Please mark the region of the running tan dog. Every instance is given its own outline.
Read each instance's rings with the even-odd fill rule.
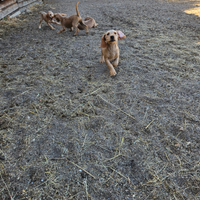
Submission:
[[[47,13],[45,12],[39,12],[38,14],[42,15],[41,16],[41,18],[39,24],[39,29],[41,29],[41,24],[43,20],[49,25],[52,30],[56,29],[52,26],[51,25],[50,23],[56,24],[60,25],[61,24],[53,20],[54,14],[52,11],[48,11]],[[64,16],[67,14],[60,14]]]
[[[110,72],[111,77],[116,75],[116,72],[114,68],[115,67],[118,65],[119,61],[119,54],[120,54],[118,46],[118,40],[122,40],[126,38],[126,36],[120,31],[111,30],[102,36],[101,41],[101,57],[100,61],[101,63],[105,62]],[[114,62],[111,64],[110,60]]]
[[[76,31],[74,35],[76,36],[77,35],[79,31],[78,27],[78,23],[79,23],[84,26],[85,26],[86,32],[87,34],[88,32],[88,26],[84,24],[82,19],[80,15],[78,10],[78,6],[79,2],[77,2],[76,7],[76,9],[77,15],[72,15],[69,17],[64,17],[58,13],[54,14],[54,18],[59,22],[61,22],[61,24],[63,28],[63,29],[58,32],[59,33],[60,33],[66,30],[66,28],[70,28],[71,32],[73,29],[73,27]]]
[[[84,24],[88,26],[88,28],[90,28],[98,26],[98,25],[92,17],[86,17],[83,22]],[[80,30],[84,30],[86,27],[83,25],[79,24],[78,27]]]

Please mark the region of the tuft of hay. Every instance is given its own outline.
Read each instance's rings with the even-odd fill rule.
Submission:
[[[34,11],[38,10],[38,8],[39,4],[37,4],[39,3],[35,4],[29,7],[28,9],[32,11]]]
[[[7,17],[0,21],[0,25],[3,26],[7,26],[11,25],[18,26],[25,22],[27,22],[27,20],[26,19],[22,20],[20,20],[20,19],[16,17],[10,18],[10,15],[7,16]]]

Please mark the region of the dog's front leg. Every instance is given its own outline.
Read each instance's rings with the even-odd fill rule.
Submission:
[[[61,25],[61,23],[57,22],[52,20],[53,25],[54,24]]]
[[[52,26],[51,25],[48,21],[47,25],[48,24],[52,30],[54,30],[56,29]]]
[[[116,74],[116,72],[113,66],[108,59],[109,58],[105,58],[105,62],[107,66],[108,67],[110,72],[110,76],[115,76]]]
[[[62,25],[63,29],[58,32],[57,33],[57,34],[61,33],[67,29],[63,26]]]
[[[101,63],[105,62],[103,52],[101,50],[101,54],[100,63]]]
[[[43,20],[43,19],[42,15],[39,23],[39,29],[41,29],[41,24]]]
[[[119,57],[117,57],[115,61],[114,60],[113,65],[114,67],[118,66],[119,61]]]
[[[86,33],[89,33],[87,24],[86,27]]]

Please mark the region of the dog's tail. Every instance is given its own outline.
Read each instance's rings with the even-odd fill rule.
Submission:
[[[79,0],[76,5],[76,10],[78,18],[80,15],[78,9]]]

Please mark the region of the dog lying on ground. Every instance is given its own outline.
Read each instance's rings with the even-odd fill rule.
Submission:
[[[116,75],[116,72],[114,68],[115,67],[118,65],[119,61],[119,54],[120,54],[118,46],[118,40],[122,40],[126,38],[126,36],[120,31],[111,30],[102,36],[101,41],[101,57],[100,61],[101,63],[105,62],[110,72],[111,77]],[[110,60],[114,62],[111,64]]]
[[[42,15],[41,16],[41,18],[39,24],[39,29],[41,29],[41,24],[43,20],[49,25],[52,30],[56,29],[52,26],[51,25],[50,23],[56,24],[60,25],[61,24],[53,20],[54,14],[52,11],[48,11],[47,13],[45,12],[39,12],[38,14]],[[65,14],[60,14],[63,15],[65,16]]]
[[[92,17],[86,17],[83,22],[84,24],[88,26],[88,29],[94,27],[98,26],[98,25]],[[84,25],[80,24],[78,24],[78,29],[83,30],[86,28]]]
[[[76,7],[76,9],[77,15],[72,15],[69,17],[64,17],[58,13],[54,14],[54,18],[59,22],[61,22],[61,24],[63,28],[63,29],[58,32],[59,33],[60,33],[66,30],[66,28],[70,28],[71,32],[73,29],[73,27],[76,31],[74,35],[75,36],[77,35],[79,31],[78,27],[78,23],[79,23],[84,26],[85,26],[86,32],[87,34],[88,32],[88,26],[84,24],[82,19],[80,15],[78,10],[78,6],[79,2],[77,2]]]

